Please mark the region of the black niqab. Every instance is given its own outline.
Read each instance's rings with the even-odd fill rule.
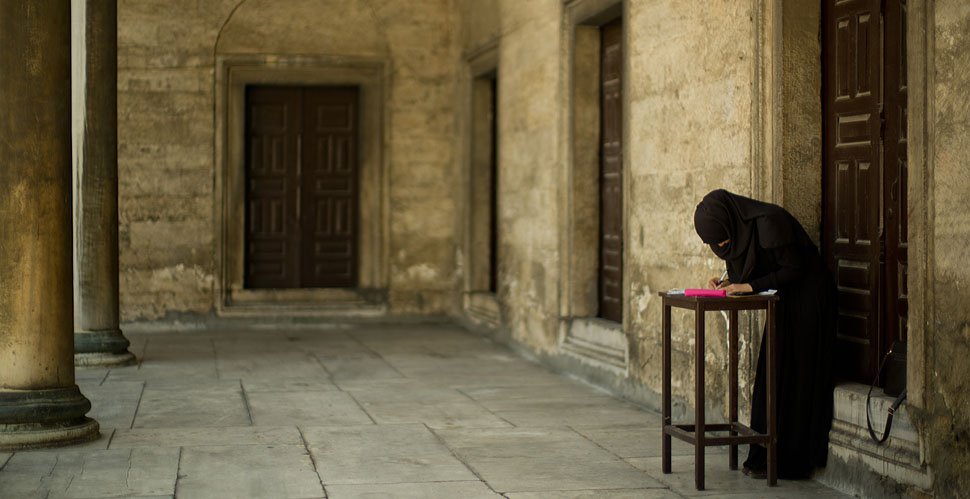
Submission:
[[[811,244],[806,235],[791,230],[793,221],[797,227],[798,223],[786,211],[777,206],[734,194],[722,189],[718,189],[707,194],[697,206],[694,216],[695,230],[704,242],[709,245],[716,255],[727,262],[729,270],[733,271],[731,277],[732,282],[744,283],[748,281],[757,263],[758,248],[774,248],[789,244]],[[722,247],[718,245],[725,240],[730,241]]]

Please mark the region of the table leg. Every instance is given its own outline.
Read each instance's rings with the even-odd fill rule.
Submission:
[[[777,308],[774,301],[769,301],[766,314],[767,328],[767,387],[767,417],[769,440],[767,463],[767,480],[769,486],[775,486],[777,481],[777,449],[778,441],[776,416],[777,412],[777,402],[776,398],[777,380],[777,339],[776,324]]]
[[[704,490],[705,452],[706,435],[705,420],[705,362],[704,358],[705,348],[705,309],[699,303],[695,313],[695,421],[694,425],[695,433],[695,485],[697,490]]]
[[[732,427],[729,433],[730,436],[737,436],[737,432],[733,428],[733,424],[738,422],[738,310],[731,310],[729,322],[729,421]],[[729,469],[734,470],[738,470],[738,447],[735,443],[729,446]]]
[[[671,436],[664,431],[664,427],[671,424],[671,319],[671,308],[666,302],[666,297],[664,300],[662,316],[662,426],[662,472],[666,474],[671,473]]]

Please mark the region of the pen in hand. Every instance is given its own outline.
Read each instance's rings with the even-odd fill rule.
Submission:
[[[728,273],[726,269],[722,274],[718,281],[715,289],[720,289],[723,283],[725,278],[726,278]]]

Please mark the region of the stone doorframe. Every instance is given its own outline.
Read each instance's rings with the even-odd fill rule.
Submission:
[[[821,49],[819,37],[821,12],[819,4],[776,0],[756,0],[756,35],[754,50],[757,60],[753,90],[754,116],[756,135],[753,141],[755,167],[752,172],[753,193],[761,198],[782,205],[801,221],[814,241],[818,242],[821,216]],[[927,1],[910,1],[907,32],[909,88],[908,133],[909,140],[908,167],[911,257],[908,288],[913,301],[909,306],[911,328],[907,355],[914,361],[908,363],[908,404],[923,404],[925,382],[920,359],[924,341],[923,325],[932,301],[931,290],[924,282],[932,273],[926,236],[931,224],[929,215],[932,193],[928,187],[931,158],[927,151],[932,140],[927,122],[926,96],[932,84],[932,74],[927,65],[927,39],[933,28],[932,19],[927,20]]]
[[[822,201],[821,42],[821,8],[819,3],[776,0],[753,0],[755,31],[753,51],[755,58],[752,92],[753,118],[751,187],[754,196],[783,206],[800,220],[815,242],[819,243]],[[926,405],[925,345],[934,296],[929,281],[932,277],[934,264],[930,250],[933,221],[931,215],[933,192],[931,188],[933,131],[927,109],[927,97],[933,90],[933,73],[927,59],[932,53],[932,0],[910,0],[908,9],[907,56],[909,85],[908,114],[909,262],[909,318],[907,380],[908,393],[906,405],[920,410]],[[906,431],[910,412],[904,409],[897,413],[899,430],[894,420],[894,437],[889,446],[881,447],[871,444],[865,431],[864,399],[855,392],[864,385],[850,384],[836,388],[836,403],[830,447],[837,457],[849,456],[881,474],[887,474],[894,480],[928,489],[930,477],[925,468],[923,433]],[[843,485],[838,473],[828,474],[831,464],[818,479],[832,485]]]
[[[218,55],[216,59],[215,90],[215,219],[219,229],[217,241],[218,295],[217,312],[221,315],[255,315],[279,312],[281,308],[294,315],[350,316],[384,314],[387,309],[389,247],[387,156],[382,148],[388,134],[385,104],[389,71],[387,61],[323,56],[258,54],[254,55]],[[351,85],[359,87],[361,124],[359,145],[360,189],[360,217],[358,287],[354,289],[300,289],[256,290],[244,288],[245,248],[245,86],[255,84],[308,86],[331,85]]]
[[[596,318],[598,302],[599,222],[600,61],[600,26],[620,16],[628,20],[627,3],[623,0],[567,0],[563,11],[561,67],[565,68],[564,81],[566,103],[560,128],[561,156],[566,164],[559,179],[560,203],[560,262],[559,347],[561,352],[599,370],[623,377],[628,376],[629,348],[624,326],[629,320],[629,289],[625,284],[622,294],[624,324]],[[623,144],[629,144],[630,127],[626,126],[629,94],[629,79],[625,76],[622,83],[623,109]],[[623,182],[623,232],[627,234],[631,182]],[[623,35],[624,75],[630,75],[627,42],[629,31],[625,29]],[[624,147],[622,176],[629,179],[629,148]],[[624,251],[622,267],[627,268],[627,255]]]
[[[460,263],[464,271],[461,285],[463,310],[466,318],[476,324],[495,329],[503,326],[499,301],[496,293],[488,290],[489,272],[488,253],[482,250],[488,243],[490,216],[490,200],[482,195],[481,184],[496,182],[491,176],[489,152],[492,148],[491,140],[498,140],[481,119],[482,115],[488,113],[493,97],[489,77],[496,76],[499,69],[499,38],[494,38],[463,55],[462,79],[464,92],[463,99],[461,140],[462,148],[462,165],[461,172],[463,199],[459,225],[462,235],[463,259]],[[499,196],[497,185],[493,192]]]

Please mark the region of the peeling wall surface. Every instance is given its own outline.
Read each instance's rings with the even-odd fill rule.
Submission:
[[[661,306],[656,292],[703,285],[725,268],[692,230],[693,209],[706,192],[719,188],[781,204],[794,213],[817,242],[821,222],[820,7],[807,3],[727,0],[717,2],[576,0],[290,0],[206,1],[120,0],[119,5],[119,157],[121,305],[123,321],[148,321],[215,311],[220,290],[220,216],[214,147],[222,118],[217,115],[217,56],[234,55],[324,56],[336,61],[380,61],[386,69],[381,99],[382,215],[388,228],[383,259],[388,314],[461,316],[467,221],[462,215],[472,191],[466,161],[473,79],[470,66],[475,56],[497,51],[497,181],[498,281],[494,299],[501,313],[500,330],[516,345],[558,366],[571,366],[561,345],[573,322],[582,322],[584,339],[613,334],[602,343],[618,350],[626,369],[595,380],[636,401],[655,405],[661,390]],[[924,320],[909,362],[919,363],[923,393],[910,410],[937,490],[952,482],[970,491],[970,398],[964,384],[970,376],[970,275],[966,265],[970,218],[970,6],[963,0],[910,0],[911,11],[928,15],[925,54],[910,55],[911,71],[925,62],[925,101],[909,97],[925,123],[909,125],[925,141],[926,161],[909,160],[924,185],[910,185],[911,201],[911,235],[924,243],[909,256],[924,263],[911,273],[912,305]],[[624,82],[623,87],[623,321],[603,328],[595,319],[595,305],[572,303],[589,299],[596,285],[575,268],[595,265],[595,250],[576,248],[599,237],[593,201],[573,199],[593,181],[578,157],[589,156],[600,125],[576,125],[594,115],[584,106],[600,97],[576,94],[593,88],[592,79],[578,78],[594,57],[596,9],[606,16],[623,13]],[[693,315],[675,310],[672,319],[674,414],[687,414],[693,403]],[[708,314],[707,393],[711,419],[727,416],[727,315]],[[764,314],[742,313],[740,356],[743,422]]]

